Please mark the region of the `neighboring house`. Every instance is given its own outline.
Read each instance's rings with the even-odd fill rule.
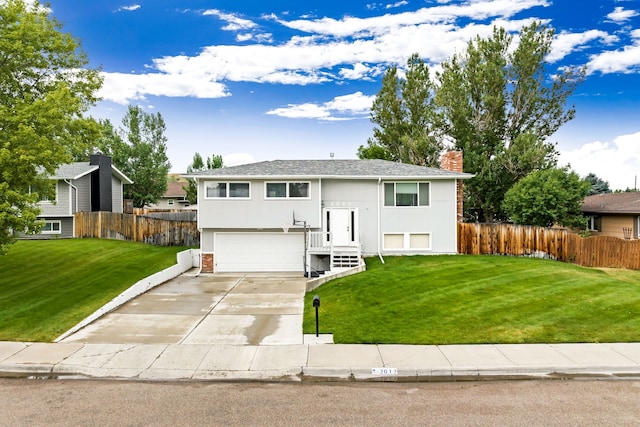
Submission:
[[[90,161],[61,165],[50,178],[55,181],[55,199],[39,201],[39,206],[41,210],[39,217],[45,223],[44,227],[38,237],[74,237],[74,213],[85,211],[100,211],[123,212],[123,185],[133,183],[130,179],[112,165],[110,157],[100,154],[90,156]]]
[[[277,160],[211,170],[187,175],[198,180],[198,226],[201,231],[202,272],[258,271],[296,271],[309,273],[359,265],[362,255],[457,254],[457,223],[462,217],[462,180],[473,176],[462,172],[462,153],[452,152],[443,156],[443,170],[381,160]]]
[[[169,181],[167,184],[167,190],[161,198],[159,199],[157,204],[150,205],[149,208],[161,210],[174,210],[184,209],[190,206],[189,202],[186,198],[186,192],[184,188],[189,184],[185,181]]]
[[[616,193],[598,194],[586,197],[583,202],[582,209],[583,214],[588,218],[588,229],[595,234],[600,235],[617,237],[627,239],[636,239],[640,238],[640,192],[627,192],[623,193]]]

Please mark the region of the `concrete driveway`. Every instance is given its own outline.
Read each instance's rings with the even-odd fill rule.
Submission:
[[[300,274],[276,273],[251,273],[203,274],[197,277],[192,273],[186,273],[138,297],[63,340],[63,342],[97,343],[182,344],[282,345],[303,344],[302,326],[303,308],[306,279]]]

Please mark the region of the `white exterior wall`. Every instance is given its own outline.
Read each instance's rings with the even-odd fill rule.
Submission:
[[[266,199],[265,194],[265,180],[244,180],[240,179],[235,181],[229,180],[219,180],[223,182],[250,182],[250,199],[233,198],[217,199],[208,199],[204,197],[204,181],[199,181],[198,200],[199,213],[198,224],[201,229],[213,228],[220,229],[282,229],[283,224],[292,224],[294,211],[296,220],[305,221],[313,228],[320,228],[319,184],[317,180],[289,180],[289,182],[309,182],[310,198]],[[267,182],[285,182],[281,180],[267,180]]]
[[[358,235],[364,255],[376,255],[379,249],[383,255],[457,253],[456,218],[456,180],[409,180],[405,182],[430,182],[430,205],[417,207],[384,207],[384,183],[400,181],[370,179],[364,180],[322,179],[320,186],[318,180],[311,181],[310,189],[311,199],[264,200],[264,180],[251,180],[251,198],[247,200],[237,199],[205,199],[203,182],[199,182],[199,227],[201,231],[201,246],[203,253],[215,253],[214,241],[216,232],[281,232],[283,223],[291,223],[293,210],[298,220],[306,220],[312,231],[322,231],[323,208],[357,208]],[[417,250],[384,250],[383,237],[386,233],[404,233],[408,236],[412,234],[430,234],[430,248]]]
[[[378,186],[377,181],[371,180],[331,180],[327,179],[322,181],[322,204],[324,208],[357,208],[358,212],[358,234],[364,254],[369,255],[377,254],[377,235],[378,201],[377,192]]]
[[[402,250],[385,250],[383,244],[381,244],[383,254],[439,253],[457,253],[456,192],[455,180],[433,180],[420,182],[430,182],[430,206],[408,207],[381,207],[381,234],[409,233],[430,234],[431,247],[429,251],[420,250],[414,251],[408,249]],[[381,193],[381,204],[384,204],[384,194]]]
[[[382,180],[379,184],[376,180],[322,180],[322,204],[324,208],[339,207],[350,207],[358,209],[359,235],[364,255],[377,255],[379,238],[381,254],[442,253],[457,253],[456,234],[456,189],[455,180],[418,180],[430,183],[430,206],[418,207],[384,207],[384,182],[403,182],[399,181]],[[385,250],[383,246],[383,237],[384,233],[409,233],[430,234],[431,246],[430,250]],[[408,180],[405,182],[417,182],[417,180]]]

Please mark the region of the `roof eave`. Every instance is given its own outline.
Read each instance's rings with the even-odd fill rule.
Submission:
[[[470,174],[456,174],[454,175],[385,175],[381,176],[377,175],[369,175],[365,176],[361,175],[180,175],[185,178],[197,179],[215,179],[252,180],[273,180],[296,179],[306,179],[310,180],[321,179],[338,179],[361,180],[395,180],[399,179],[414,180],[426,180],[469,179],[476,175]]]

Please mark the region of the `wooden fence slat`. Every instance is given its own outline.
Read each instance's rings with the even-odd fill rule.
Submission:
[[[628,240],[605,236],[598,236],[583,238],[565,229],[559,229],[507,224],[494,224],[458,223],[459,253],[468,254],[492,254],[526,256],[542,256],[562,261],[590,267],[602,267],[636,269],[640,269],[640,240]]]
[[[130,214],[107,212],[77,212],[75,216],[75,236],[79,238],[103,238],[141,242],[165,246],[199,246],[200,234],[195,221],[176,221],[138,216]]]

